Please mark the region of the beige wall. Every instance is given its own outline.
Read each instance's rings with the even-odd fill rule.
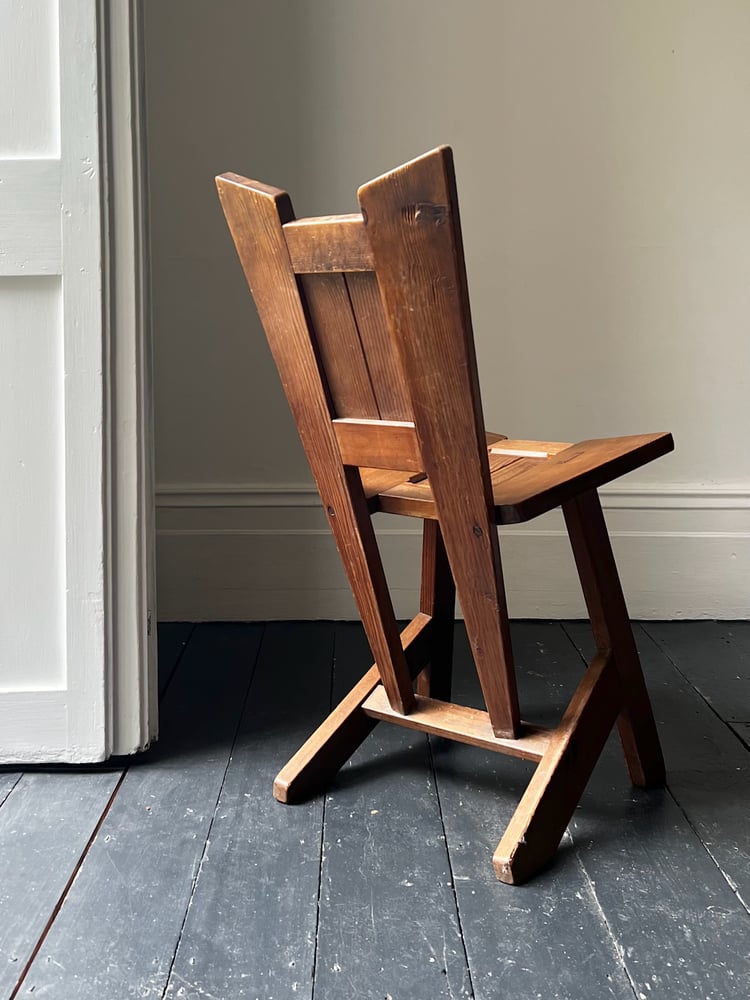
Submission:
[[[289,188],[299,215],[354,210],[357,184],[443,141],[454,146],[487,425],[515,436],[564,439],[663,429],[675,432],[677,453],[643,470],[607,500],[636,614],[739,614],[748,602],[750,306],[750,3],[725,0],[578,1],[280,0],[147,0],[146,19],[156,381],[157,477],[161,485],[161,605],[167,615],[248,617],[345,612],[340,580],[319,553],[301,584],[292,554],[321,528],[307,493],[289,488],[309,482],[309,475],[214,196],[211,177],[228,168]],[[515,613],[572,613],[579,606],[567,575],[560,576],[561,598],[549,596],[543,560],[560,525],[551,521],[507,542],[509,558],[521,575]],[[272,602],[257,582],[270,558],[279,577]],[[318,588],[336,595],[328,604],[307,592]],[[662,575],[649,565],[656,546]],[[259,506],[270,489],[275,510]],[[412,577],[395,581],[408,593]]]

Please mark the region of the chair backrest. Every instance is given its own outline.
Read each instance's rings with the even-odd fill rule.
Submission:
[[[464,487],[477,472],[484,488],[489,479],[451,151],[444,146],[363,186],[359,191],[362,214],[295,220],[287,193],[228,173],[217,179],[218,190],[253,294],[295,415],[314,425],[322,416],[309,391],[310,376],[316,372],[327,403],[326,421],[333,420],[346,465],[427,472],[434,453],[443,457],[459,442],[461,455],[471,450],[479,460],[473,476],[465,469]],[[303,374],[293,355],[301,345],[289,335],[289,326],[305,325],[311,352]],[[268,271],[272,261],[285,279],[274,283]]]
[[[360,491],[359,467],[427,474],[435,501],[454,575],[463,568],[486,598],[504,646],[509,646],[493,501],[472,330],[451,149],[441,147],[360,187],[358,194],[362,214],[296,220],[287,193],[229,173],[217,178],[218,192],[328,516],[341,502],[341,483],[350,493]],[[518,713],[509,654],[501,658],[501,697],[484,692],[492,716],[494,701],[506,706],[493,712],[508,733],[517,728]],[[401,694],[409,700],[404,679]]]

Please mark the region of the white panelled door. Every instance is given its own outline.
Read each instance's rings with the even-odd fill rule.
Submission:
[[[150,632],[152,581],[151,467],[147,393],[149,362],[141,304],[138,126],[135,5],[126,0],[0,0],[0,471],[0,762],[94,761],[141,748],[155,736],[155,660]]]

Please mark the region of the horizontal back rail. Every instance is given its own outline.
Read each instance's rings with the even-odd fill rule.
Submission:
[[[293,269],[298,274],[326,272],[373,271],[373,259],[361,214],[352,214],[299,219],[284,225],[283,229]]]
[[[423,464],[414,424],[410,422],[346,419],[334,419],[333,424],[343,464],[367,468],[388,469],[410,472],[423,472]]]

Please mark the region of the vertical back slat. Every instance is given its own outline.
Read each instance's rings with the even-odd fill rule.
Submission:
[[[337,417],[411,421],[411,407],[403,373],[388,331],[376,277],[373,270],[373,260],[362,214],[343,216],[328,216],[292,221],[283,227],[292,265],[308,304],[313,335],[317,341],[319,354]]]
[[[412,420],[412,410],[399,360],[396,354],[388,331],[375,272],[358,271],[346,273],[345,278],[366,359],[374,393],[382,419],[395,420]]]
[[[341,273],[303,274],[299,277],[312,326],[312,330],[335,411],[335,416],[371,419],[377,419],[381,416],[378,406],[344,277]]]
[[[517,736],[520,717],[498,543],[472,332],[451,151],[445,146],[361,187],[359,197],[392,340],[397,348],[410,393],[418,439],[431,485],[491,724],[497,736]]]

